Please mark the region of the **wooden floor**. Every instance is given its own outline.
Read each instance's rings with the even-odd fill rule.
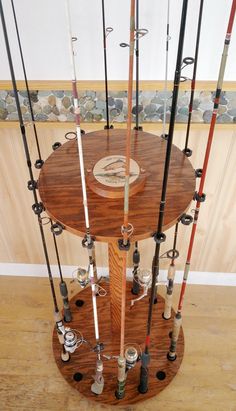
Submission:
[[[0,277],[1,295],[0,311],[1,317],[0,346],[0,411],[31,411],[76,411],[94,411],[114,409],[89,402],[63,380],[54,360],[51,344],[51,338],[53,323],[52,307],[47,278]],[[170,385],[156,397],[134,407],[122,408],[126,411],[136,410],[141,411],[176,411],[180,410],[193,411],[236,411],[236,289],[228,287],[196,286],[189,286],[187,292],[183,314],[183,324],[185,336],[185,353],[183,362],[179,372]],[[71,284],[72,296],[77,290],[77,286]]]

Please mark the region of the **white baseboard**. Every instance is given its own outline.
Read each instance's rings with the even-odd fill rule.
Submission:
[[[207,285],[232,286],[236,286],[236,273],[207,272],[190,271],[188,281],[189,284]],[[7,276],[18,276],[41,277],[47,277],[47,270],[46,265],[40,264],[27,264],[5,263],[0,263],[0,276],[6,275]],[[64,278],[72,278],[72,272],[78,267],[74,266],[66,266],[62,266],[62,270]],[[97,267],[99,276],[108,276],[108,267]],[[160,270],[159,281],[166,281],[167,270]],[[182,282],[183,272],[177,271],[176,273],[175,282],[180,283]],[[51,268],[53,276],[59,277],[58,269],[56,265],[52,265]],[[127,277],[132,279],[132,269],[127,269]]]

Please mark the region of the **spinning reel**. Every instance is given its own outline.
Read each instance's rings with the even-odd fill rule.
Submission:
[[[134,367],[139,359],[139,357],[137,349],[133,346],[129,346],[125,351],[126,368],[126,372],[133,368],[135,368]]]
[[[77,281],[81,287],[81,288],[85,288],[89,283],[90,282],[89,275],[89,271],[83,268],[79,267],[74,271],[74,274],[76,275],[73,276],[75,281]]]
[[[152,279],[152,274],[151,270],[143,269],[138,269],[137,272],[137,280],[135,277],[134,280],[143,288],[143,292],[138,298],[131,300],[131,309],[134,305],[135,303],[136,302],[142,299],[148,295],[148,290],[151,285]],[[159,285],[167,285],[167,283],[166,281],[156,282],[156,286]]]

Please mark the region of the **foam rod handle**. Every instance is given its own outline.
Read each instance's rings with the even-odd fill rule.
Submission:
[[[66,322],[70,322],[72,319],[72,317],[69,305],[68,294],[67,286],[65,282],[64,281],[60,283],[60,292],[63,299],[64,317],[64,318]]]
[[[70,308],[65,306],[65,302],[63,300],[64,310],[64,318],[65,322],[70,322],[72,321],[72,317],[71,313]]]
[[[176,269],[175,265],[170,264],[168,270],[168,277],[167,275],[168,280],[174,280],[175,276],[175,273]]]
[[[136,295],[138,295],[140,290],[140,286],[136,279],[135,278],[135,273],[134,275],[132,289],[132,293]]]
[[[169,294],[168,295],[168,291],[167,291],[165,299],[165,303],[164,314],[163,313],[164,319],[169,319],[171,318],[171,314],[172,302],[173,293]]]
[[[170,361],[174,361],[176,358],[176,348],[179,336],[181,326],[182,322],[182,318],[181,313],[177,312],[177,313],[174,319],[173,332],[172,330],[171,343],[170,348],[167,356]]]
[[[146,367],[141,366],[140,371],[140,383],[138,389],[138,390],[141,394],[145,394],[148,390],[148,368]]]

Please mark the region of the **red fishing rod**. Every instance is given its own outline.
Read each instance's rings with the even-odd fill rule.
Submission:
[[[201,203],[205,201],[206,196],[203,192],[206,175],[213,137],[214,137],[214,132],[218,110],[226,64],[228,52],[236,10],[236,0],[233,0],[232,3],[228,25],[226,34],[224,44],[219,73],[216,91],[214,100],[214,104],[210,127],[205,155],[199,188],[198,192],[196,192],[194,198],[196,201],[196,206],[194,214],[194,218],[186,261],[183,279],[177,311],[174,321],[170,348],[167,356],[170,361],[174,361],[176,358],[176,348],[182,321],[182,310],[184,298],[188,276],[190,269],[191,258],[193,247],[199,215]]]

